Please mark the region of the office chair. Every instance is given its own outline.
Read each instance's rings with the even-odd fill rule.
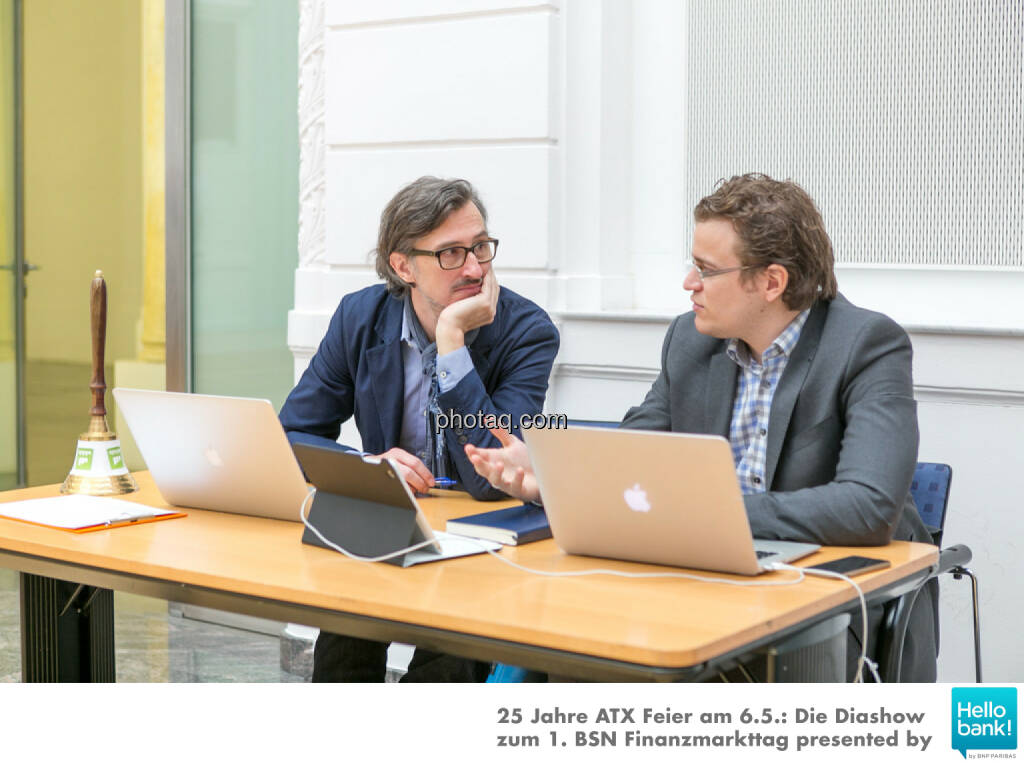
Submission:
[[[598,420],[571,419],[567,422],[571,426],[582,426],[608,428],[618,428],[620,425],[620,421]]]
[[[952,475],[951,467],[946,464],[922,462],[917,464],[911,487],[911,493],[921,517],[931,534],[934,545],[941,546]],[[910,615],[923,585],[886,605],[882,628],[879,668],[884,681],[900,681],[903,645]],[[965,565],[972,560],[972,551],[967,545],[959,544],[940,550],[938,566],[932,578],[948,573],[958,580],[965,576],[971,579],[972,591],[975,663],[976,681],[982,683],[979,604],[977,578]]]

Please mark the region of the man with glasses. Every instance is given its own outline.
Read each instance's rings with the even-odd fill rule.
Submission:
[[[663,344],[660,373],[642,404],[627,411],[621,426],[640,429],[716,434],[729,438],[753,536],[762,538],[810,541],[828,545],[882,545],[893,539],[932,542],[908,493],[917,459],[918,429],[911,370],[912,347],[905,331],[885,315],[857,308],[837,292],[832,246],[812,199],[797,184],[752,174],[726,180],[696,205],[691,267],[682,285],[690,292],[693,310],[674,319]],[[903,680],[935,681],[937,645],[937,589],[932,580],[917,599],[903,657]],[[502,489],[529,501],[540,498],[525,446],[502,435],[503,449],[466,448],[477,470]],[[872,654],[882,608],[869,613]],[[847,656],[854,660],[861,646],[851,641]],[[860,624],[850,627],[851,639],[859,638]]]
[[[506,416],[512,421],[541,412],[559,340],[557,331],[542,308],[497,283],[492,265],[499,242],[488,234],[485,207],[468,181],[422,177],[399,191],[382,212],[375,256],[376,272],[385,282],[344,296],[314,357],[279,414],[290,440],[336,447],[341,424],[354,414],[364,452],[394,460],[411,488],[422,493],[444,480],[453,480],[479,500],[505,497],[475,472],[463,449],[467,443],[486,448],[497,443],[486,428],[438,427],[439,421]],[[386,644],[321,632],[314,653],[314,681],[381,681],[385,675]],[[489,665],[417,650],[404,681],[485,680]]]

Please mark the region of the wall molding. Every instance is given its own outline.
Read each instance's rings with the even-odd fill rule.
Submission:
[[[326,70],[324,58],[325,20],[325,0],[301,0],[299,23],[299,82],[298,105],[300,156],[299,200],[300,204],[298,246],[300,268],[322,262],[326,260],[326,183],[325,110]]]
[[[621,366],[612,366],[570,363],[556,363],[553,369],[552,377],[573,377],[600,380],[608,380],[653,383],[659,374],[659,369]]]
[[[915,385],[914,390],[915,399],[919,402],[965,405],[972,405],[1006,407],[1024,407],[1024,392],[1013,390],[987,389],[960,387],[946,387],[927,385]]]
[[[905,265],[870,264],[865,265],[838,263],[835,268],[840,289],[851,301],[860,306],[886,313],[910,332],[1006,336],[1024,336],[1024,303],[1019,298],[1024,292],[1024,268],[971,266]]]
[[[552,3],[525,4],[521,7],[498,7],[487,9],[424,15],[399,15],[354,21],[337,21],[329,18],[327,28],[333,31],[341,31],[353,29],[371,29],[402,25],[420,25],[496,17],[502,17],[541,13],[559,13],[559,7]]]
[[[965,387],[945,387],[929,385],[914,385],[914,397],[918,402],[957,405],[969,405],[1024,408],[1024,392],[1009,390],[969,388]],[[598,365],[574,363],[556,363],[552,373],[552,379],[572,377],[596,381],[637,382],[652,384],[658,375],[660,369],[648,368]]]
[[[662,324],[666,328],[681,312],[608,311],[604,312],[580,311],[563,310],[563,311],[549,311],[552,318],[562,322],[569,322],[573,321],[588,322],[629,323]]]
[[[1024,388],[1015,383],[1020,355],[1020,332],[987,331],[973,328],[906,327],[915,345],[915,375],[925,383],[915,384],[915,396],[921,400],[984,405],[1024,405]],[[652,382],[658,370],[650,362],[658,360],[663,335],[676,315],[632,312],[609,313],[550,311],[551,318],[559,328],[563,338],[563,346],[554,376],[624,381]],[[297,356],[312,353],[321,340],[338,302],[330,287],[332,280],[323,270],[299,270],[296,292],[304,296],[299,302],[305,308],[289,311],[288,345]],[[368,272],[353,272],[350,277],[353,288],[376,281]],[[618,363],[606,364],[609,341],[619,348]],[[949,357],[960,358],[955,366],[949,366]],[[1005,386],[990,383],[1005,379]],[[951,384],[938,383],[948,378]]]
[[[443,138],[416,140],[401,140],[374,142],[331,142],[328,147],[331,151],[368,151],[379,150],[384,151],[430,149],[442,149],[484,147],[553,147],[558,145],[558,139],[551,137],[536,137],[525,136],[521,137],[475,138]]]

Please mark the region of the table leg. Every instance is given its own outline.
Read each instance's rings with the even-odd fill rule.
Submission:
[[[27,682],[115,682],[115,667],[113,607],[113,591],[26,573],[21,573],[20,579],[22,664],[22,681]]]

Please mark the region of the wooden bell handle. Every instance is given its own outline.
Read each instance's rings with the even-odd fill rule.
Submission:
[[[89,414],[96,416],[106,416],[104,396],[106,387],[104,372],[105,342],[107,311],[107,300],[106,285],[102,275],[102,271],[97,270],[94,278],[91,283],[90,304],[92,344],[92,379],[90,385],[93,397],[93,404]]]

